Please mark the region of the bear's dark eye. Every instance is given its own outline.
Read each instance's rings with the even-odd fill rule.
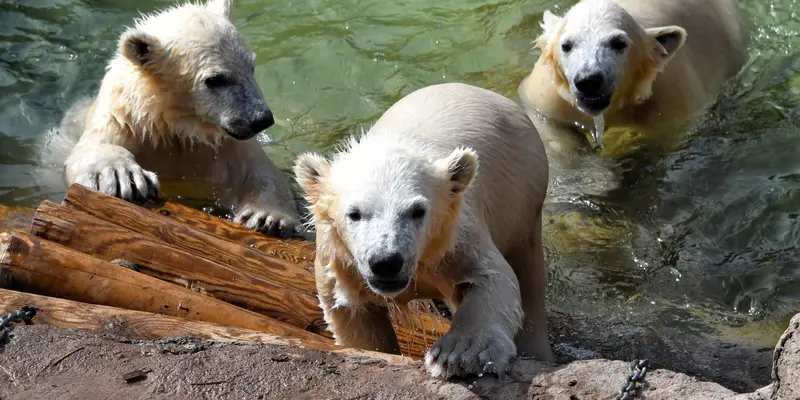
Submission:
[[[561,48],[563,53],[568,53],[572,50],[573,46],[572,42],[568,41],[567,41],[563,43],[562,42]]]
[[[359,210],[352,210],[347,213],[348,220],[349,219],[354,222],[361,220],[362,216]]]
[[[415,206],[411,211],[411,218],[417,220],[424,218],[426,211],[423,207],[419,206]]]
[[[609,45],[614,51],[621,52],[625,51],[627,48],[628,44],[623,38],[619,37],[615,37],[610,40]]]
[[[224,76],[220,74],[217,74],[205,79],[204,84],[209,88],[217,88],[222,87],[228,84],[228,79]]]

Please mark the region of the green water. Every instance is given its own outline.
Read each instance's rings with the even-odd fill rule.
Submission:
[[[728,335],[750,332],[769,341],[775,339],[787,317],[800,310],[800,106],[799,18],[793,10],[800,9],[794,0],[741,2],[752,24],[751,63],[695,131],[690,141],[663,159],[626,174],[623,188],[600,196],[559,197],[548,206],[547,247],[550,264],[550,305],[573,312],[613,314],[641,323]],[[548,8],[558,13],[574,1],[332,0],[236,0],[236,24],[258,57],[257,78],[278,122],[268,133],[274,141],[264,149],[286,170],[297,152],[308,150],[328,151],[334,142],[370,123],[395,101],[418,87],[444,81],[465,81],[514,97],[518,83],[532,69],[536,56],[529,43],[538,35],[542,12]],[[35,163],[36,139],[55,124],[73,101],[95,90],[120,32],[142,11],[146,12],[173,2],[117,0],[0,0],[0,204],[35,208],[44,198],[60,202],[64,189],[47,183],[58,175]]]

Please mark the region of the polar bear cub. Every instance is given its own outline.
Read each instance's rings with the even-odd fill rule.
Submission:
[[[491,372],[502,373],[517,350],[547,360],[552,358],[547,331],[545,304],[546,277],[542,243],[542,209],[548,184],[548,165],[542,142],[527,115],[513,101],[491,91],[459,83],[445,83],[419,89],[392,105],[363,137],[351,140],[330,160],[309,152],[298,157],[293,171],[307,199],[316,229],[316,280],[321,307],[338,344],[350,347],[398,353],[398,342],[389,318],[386,299],[402,304],[417,298],[443,299],[455,312],[451,329],[433,345],[426,355],[426,366],[433,375],[451,376]]]
[[[231,0],[211,0],[205,4],[185,3],[143,17],[121,35],[117,52],[109,64],[96,97],[80,101],[67,112],[60,126],[49,133],[45,158],[68,153],[66,160],[52,161],[65,164],[65,177],[68,184],[76,183],[128,200],[153,197],[168,183],[179,189],[167,194],[212,198],[235,212],[235,220],[250,228],[274,234],[292,234],[297,220],[297,210],[289,179],[269,159],[254,136],[274,124],[274,118],[254,78],[255,56],[243,43],[232,21]]]
[[[622,125],[638,125],[653,129],[663,126],[678,126],[698,116],[714,99],[724,82],[737,74],[747,60],[748,29],[740,13],[736,0],[580,0],[562,18],[546,10],[542,22],[543,33],[536,39],[541,54],[532,72],[519,86],[519,95],[530,115],[539,114],[550,120],[569,125],[594,126],[593,118],[603,116],[605,128]]]

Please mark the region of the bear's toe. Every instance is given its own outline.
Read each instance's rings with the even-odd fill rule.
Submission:
[[[447,378],[454,376],[464,377],[471,375],[480,375],[488,373],[500,375],[504,374],[512,357],[516,354],[516,348],[512,340],[507,334],[500,332],[481,332],[473,333],[449,332],[437,341],[427,353],[425,359],[426,368],[432,376]]]
[[[289,237],[293,236],[296,223],[293,219],[286,217],[279,213],[264,211],[255,211],[248,208],[243,210],[235,217],[235,221],[249,229],[263,233],[270,236],[281,237]]]

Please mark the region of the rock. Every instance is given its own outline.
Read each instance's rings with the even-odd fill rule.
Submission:
[[[218,398],[291,399],[337,399],[354,398],[411,400],[418,399],[614,399],[627,375],[629,362],[604,359],[568,361],[558,365],[538,362],[530,359],[517,359],[504,377],[485,376],[457,381],[446,381],[429,377],[420,363],[397,357],[384,357],[347,350],[335,353],[310,350],[286,343],[251,343],[206,341],[189,338],[170,338],[153,341],[140,341],[42,325],[22,325],[15,328],[12,340],[0,350],[0,399],[46,398],[53,400],[77,398],[184,399]],[[776,347],[772,364],[773,382],[756,391],[736,392],[717,383],[665,369],[653,369],[646,376],[644,394],[647,399],[694,399],[763,400],[800,398],[800,317],[798,313]],[[561,348],[560,358],[591,356],[595,353],[623,352],[637,349],[664,357],[670,362],[685,358],[692,348],[685,348],[676,356],[669,353],[670,341],[657,334],[648,335],[646,329],[626,337],[633,342],[602,342],[632,332],[618,327],[608,337],[591,330],[592,339]],[[748,367],[726,361],[715,367],[722,376]],[[133,371],[141,371],[137,380],[125,380]],[[583,351],[584,345],[595,343],[593,350]],[[648,345],[636,347],[636,339]],[[562,329],[562,340],[570,333]]]
[[[540,400],[559,399],[578,399],[582,400],[605,399],[612,399],[616,397],[628,372],[629,363],[620,361],[602,360],[590,360],[573,362],[553,372],[537,376],[533,379],[527,398]],[[646,383],[643,393],[648,400],[671,399],[726,399],[737,394],[715,383],[703,382],[686,375],[665,370],[653,370],[646,375]]]
[[[391,364],[381,359],[369,359],[357,354],[320,352],[287,345],[203,341],[189,338],[172,338],[153,341],[134,341],[44,325],[20,326],[13,329],[14,336],[0,355],[0,399],[104,399],[108,398],[149,399],[179,398],[184,399],[264,399],[373,398],[377,395],[386,399],[479,399],[463,385],[430,378],[418,363]],[[131,384],[123,378],[134,370],[148,371],[145,378]]]
[[[775,350],[773,358],[772,387],[772,398],[777,399],[800,399],[800,314],[793,317],[788,328],[779,340]]]
[[[564,364],[578,360],[602,358],[629,362],[635,359],[648,358],[654,369],[666,369],[692,376],[704,381],[713,381],[735,392],[742,393],[751,392],[770,383],[771,359],[770,349],[758,349],[735,343],[727,343],[714,338],[656,325],[632,325],[623,317],[582,315],[578,316],[554,311],[549,312],[550,337],[558,362]]]

